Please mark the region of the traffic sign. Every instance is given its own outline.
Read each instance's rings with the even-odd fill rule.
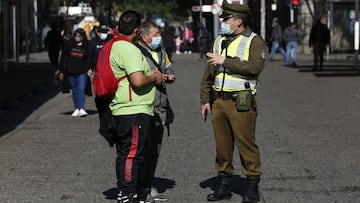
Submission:
[[[211,6],[211,11],[213,15],[217,15],[222,12],[222,8],[219,4],[215,3],[214,2]]]
[[[192,6],[192,11],[195,12],[199,12],[200,10],[200,6]]]

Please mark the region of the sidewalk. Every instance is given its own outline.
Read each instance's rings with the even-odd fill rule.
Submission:
[[[263,174],[260,184],[261,202],[281,203],[296,202],[305,203],[358,202],[360,195],[360,161],[360,130],[358,126],[360,121],[360,82],[358,74],[350,77],[340,75],[326,76],[317,75],[333,72],[351,72],[350,68],[337,62],[331,64],[322,72],[309,71],[311,61],[299,56],[299,69],[284,67],[280,60],[269,63],[263,71],[258,92],[259,106],[256,137],[261,153]],[[64,202],[83,203],[115,202],[116,194],[115,159],[115,149],[109,148],[105,140],[97,133],[98,119],[93,97],[87,97],[86,106],[89,116],[82,118],[74,118],[69,115],[73,110],[71,94],[56,94],[30,112],[28,117],[15,128],[0,137],[0,202],[19,202],[50,203]],[[164,138],[155,182],[168,198],[170,203],[206,203],[206,195],[214,190],[216,173],[214,168],[215,146],[211,123],[211,113],[206,123],[200,118],[199,107],[199,85],[205,64],[198,61],[198,54],[188,55],[174,55],[177,81],[168,87],[169,98],[175,113],[175,120],[171,127],[171,136]],[[240,202],[245,190],[244,186],[245,178],[241,173],[241,166],[236,149],[234,155],[234,165],[235,173],[232,179],[232,198],[229,202]],[[8,118],[3,113],[8,112],[16,117],[18,111],[6,110],[0,115],[1,123]]]
[[[26,63],[25,56],[20,56],[18,64],[11,60],[8,63],[8,72],[4,75],[0,75],[0,87],[1,91],[0,98],[0,109],[6,105],[9,100],[23,96],[29,92],[34,91],[43,85],[49,82],[52,77],[49,69],[49,65],[46,52],[40,52],[38,53],[34,53],[30,55],[30,59],[29,63]]]

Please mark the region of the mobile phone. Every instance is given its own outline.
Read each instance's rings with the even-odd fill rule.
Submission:
[[[208,109],[206,109],[204,113],[204,122],[206,122],[208,114]]]

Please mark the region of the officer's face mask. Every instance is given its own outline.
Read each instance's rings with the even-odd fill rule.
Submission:
[[[161,36],[157,37],[153,37],[151,43],[149,45],[150,49],[154,50],[160,47],[162,40]]]
[[[107,39],[108,35],[107,33],[101,33],[100,35],[100,39],[105,40]]]
[[[232,35],[234,32],[235,31],[231,29],[231,24],[229,24],[222,22],[221,25],[221,30],[223,34],[228,35]]]

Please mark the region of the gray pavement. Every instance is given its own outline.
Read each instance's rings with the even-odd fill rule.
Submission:
[[[351,61],[337,58],[330,58],[323,72],[311,72],[311,55],[299,55],[298,69],[284,67],[280,59],[269,63],[262,73],[259,91],[259,109],[257,127],[257,142],[261,149],[263,174],[260,186],[262,202],[360,202],[360,126],[360,86],[359,73],[351,69]],[[70,95],[60,93],[50,99],[40,107],[33,110],[29,117],[12,131],[0,137],[0,202],[115,202],[116,193],[115,162],[115,152],[97,132],[98,118],[93,97],[87,97],[86,107],[90,115],[84,118],[74,118],[70,116],[73,109]],[[214,168],[215,146],[210,119],[205,124],[199,116],[199,84],[205,64],[197,60],[198,54],[189,55],[174,55],[177,79],[176,83],[168,86],[169,98],[175,113],[175,122],[171,127],[171,137],[164,137],[163,145],[155,181],[161,191],[170,198],[168,202],[206,202],[206,195],[214,190],[216,173]],[[240,202],[244,189],[245,178],[242,174],[237,149],[234,153],[235,173],[233,177],[233,197],[229,202]],[[17,110],[0,113],[0,117],[17,114]]]

